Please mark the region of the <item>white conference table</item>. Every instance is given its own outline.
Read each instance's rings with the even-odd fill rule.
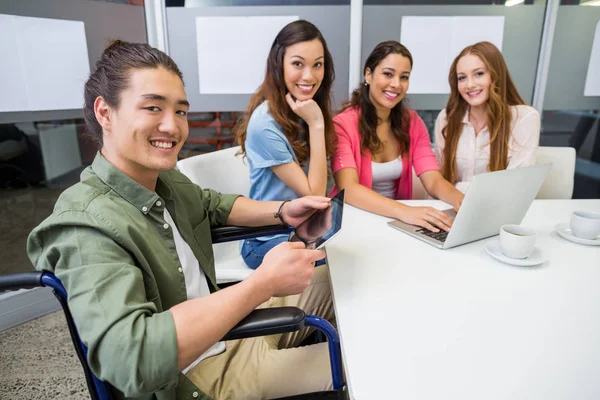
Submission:
[[[600,211],[600,200],[535,200],[522,223],[538,230],[537,245],[548,260],[536,267],[518,267],[496,261],[487,254],[483,246],[497,236],[446,250],[440,250],[387,226],[389,219],[346,205],[341,232],[326,246],[336,315],[350,397],[357,400],[386,399],[511,399],[600,399],[600,246],[586,246],[567,241],[552,230],[555,223],[568,222],[572,211],[578,209]],[[429,205],[442,209],[449,207],[440,201],[407,201],[411,205]]]

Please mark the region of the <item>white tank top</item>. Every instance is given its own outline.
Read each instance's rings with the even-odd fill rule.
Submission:
[[[383,163],[379,163],[372,161],[372,190],[386,197],[393,199],[395,198],[398,180],[401,176],[403,168],[403,165],[400,157],[391,161]]]

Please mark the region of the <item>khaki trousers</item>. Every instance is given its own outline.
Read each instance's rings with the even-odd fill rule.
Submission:
[[[267,399],[317,391],[332,390],[332,384],[330,364],[327,342],[301,347],[297,347],[314,330],[306,328],[296,332],[226,342],[226,352],[204,360],[191,370],[186,375],[200,390],[217,400],[234,399]],[[316,268],[310,285],[302,294],[280,298],[272,298],[257,308],[289,306],[295,306],[310,314],[317,315],[335,324],[327,264]]]

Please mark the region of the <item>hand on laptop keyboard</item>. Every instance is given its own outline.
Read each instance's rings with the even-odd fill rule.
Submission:
[[[433,232],[425,228],[422,228],[416,231],[419,233],[421,233],[425,235],[441,242],[445,241],[447,237],[449,232],[445,231]]]
[[[406,223],[422,227],[432,232],[444,231],[448,231],[453,223],[453,219],[448,214],[431,207],[418,207],[404,206],[400,211],[400,215],[396,218]]]

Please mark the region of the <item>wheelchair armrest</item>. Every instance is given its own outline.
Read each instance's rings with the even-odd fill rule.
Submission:
[[[256,227],[226,226],[217,227],[211,228],[212,243],[219,243],[246,239],[263,236],[281,234],[287,234],[293,230],[294,228],[285,224],[281,224],[277,225],[272,225]]]
[[[233,340],[261,336],[291,332],[296,331],[304,327],[305,313],[301,309],[294,307],[279,307],[277,308],[270,308],[254,310],[225,335],[222,340]]]
[[[23,289],[29,289],[42,286],[41,280],[42,272],[28,272],[24,273],[18,273],[0,276],[0,291],[13,291]]]

